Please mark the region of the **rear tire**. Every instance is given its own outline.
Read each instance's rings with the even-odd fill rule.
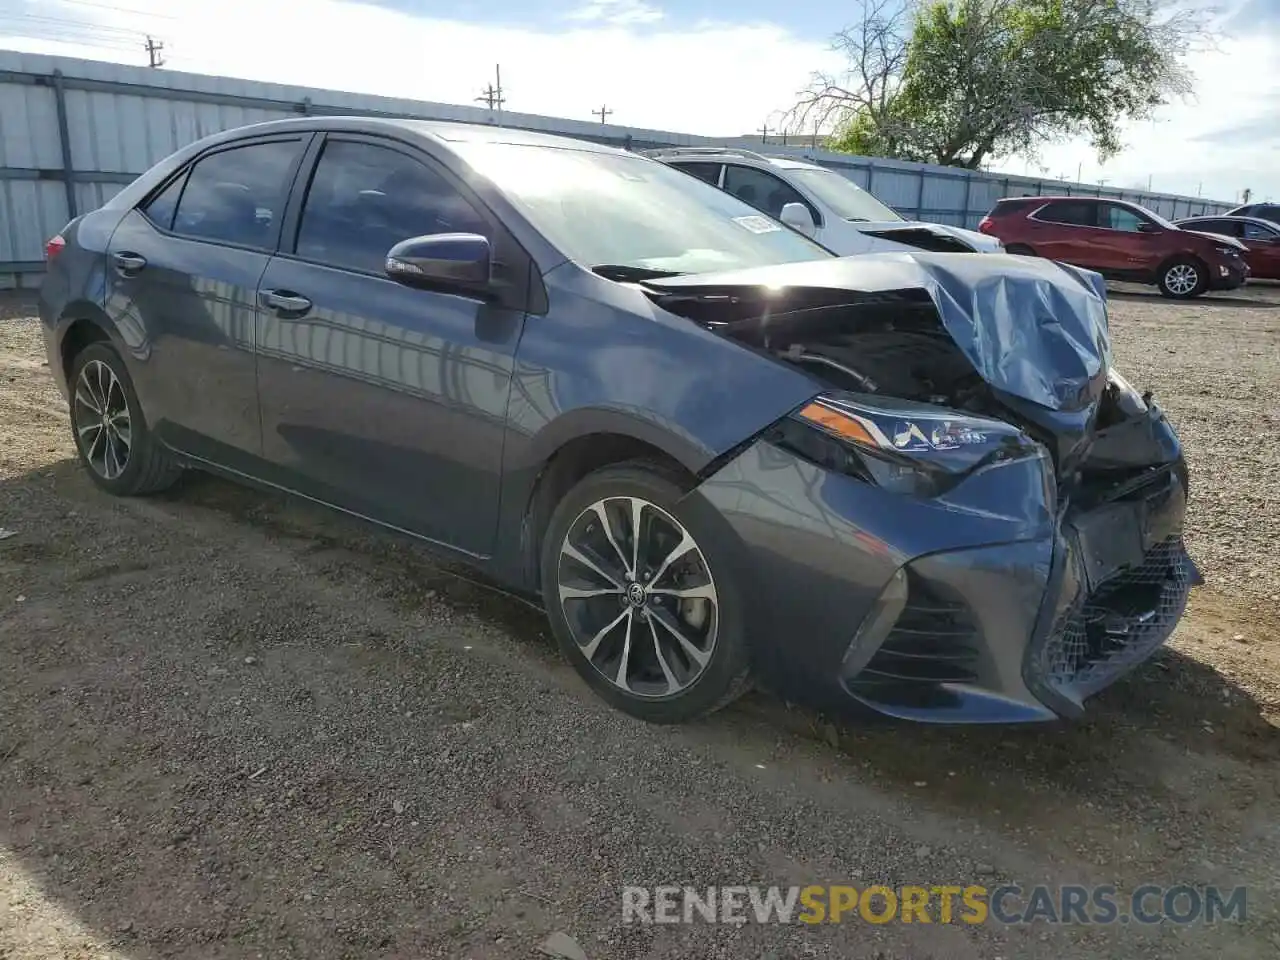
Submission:
[[[82,464],[95,484],[113,495],[130,496],[159,492],[173,485],[183,470],[169,451],[158,443],[148,429],[134,388],[124,363],[114,349],[99,341],[89,345],[72,359],[69,380],[69,397],[73,438]]]
[[[1208,270],[1204,264],[1192,258],[1179,258],[1162,266],[1158,281],[1158,287],[1164,296],[1176,299],[1188,299],[1200,296],[1206,291],[1208,284]]]
[[[727,551],[703,519],[683,504],[684,492],[662,466],[644,460],[601,468],[578,483],[553,510],[540,553],[542,590],[547,613],[562,653],[597,694],[616,709],[651,723],[679,723],[703,716],[727,705],[751,687],[742,597]]]

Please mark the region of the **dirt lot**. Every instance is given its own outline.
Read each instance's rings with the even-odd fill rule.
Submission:
[[[1280,953],[1280,559],[1280,288],[1177,305],[1146,294],[1116,293],[1112,315],[1120,366],[1165,405],[1187,443],[1193,474],[1189,543],[1207,578],[1167,651],[1096,701],[1086,722],[1029,730],[934,729],[870,723],[847,728],[757,695],[700,725],[654,730],[605,710],[553,653],[538,615],[439,571],[422,550],[305,506],[194,475],[157,500],[116,502],[97,492],[74,465],[64,405],[47,374],[29,298],[0,300],[0,526],[17,534],[0,541],[0,958],[299,957],[529,957],[553,931],[571,935],[591,960],[603,958],[1125,958],[1255,960]],[[1247,921],[1211,926],[886,925],[645,927],[620,924],[620,884],[688,883],[1084,884],[1249,885]]]

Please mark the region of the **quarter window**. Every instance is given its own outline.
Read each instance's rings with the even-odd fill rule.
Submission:
[[[780,218],[783,205],[793,202],[808,205],[798,191],[773,175],[754,168],[730,164],[725,167],[723,189],[748,204],[776,219]]]
[[[154,196],[142,209],[144,214],[157,226],[165,230],[171,230],[178,203],[186,178],[185,174],[173,179],[164,189]]]
[[[240,245],[269,250],[274,248],[276,235],[288,192],[290,176],[301,146],[298,140],[261,143],[219,151],[197,161],[188,176],[173,222],[173,232],[192,238]]]
[[[693,162],[680,162],[672,165],[683,171],[692,175],[714,186],[718,186],[721,166],[719,163]]]
[[[454,232],[477,233],[492,238],[489,226],[473,206],[443,177],[420,162],[396,150],[360,142],[330,140],[324,148],[305,201],[296,247],[299,256],[342,268],[381,274],[388,251],[398,242],[417,236]]]

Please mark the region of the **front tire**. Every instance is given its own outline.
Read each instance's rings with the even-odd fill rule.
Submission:
[[[544,604],[562,653],[597,694],[615,708],[650,723],[678,723],[706,715],[730,703],[750,687],[742,601],[729,556],[706,522],[682,503],[684,493],[662,467],[645,461],[605,467],[580,481],[555,508],[542,543],[541,575]]]
[[[171,486],[181,473],[181,468],[169,452],[156,441],[147,426],[134,387],[123,362],[114,349],[104,343],[94,343],[82,350],[72,361],[69,383],[71,422],[73,436],[81,462],[96,485],[117,496],[132,496],[158,492]]]
[[[1208,272],[1206,267],[1198,261],[1190,258],[1182,258],[1164,265],[1158,281],[1159,289],[1164,296],[1176,299],[1188,299],[1200,296],[1208,287]]]

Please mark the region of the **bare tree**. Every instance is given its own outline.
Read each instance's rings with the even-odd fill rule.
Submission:
[[[810,86],[786,115],[784,123],[788,132],[802,134],[836,130],[856,114],[865,114],[875,122],[889,125],[889,108],[902,80],[906,65],[915,8],[914,2],[903,3],[892,0],[863,0],[861,21],[839,32],[832,41],[832,49],[843,54],[850,68],[840,75],[815,72]]]

